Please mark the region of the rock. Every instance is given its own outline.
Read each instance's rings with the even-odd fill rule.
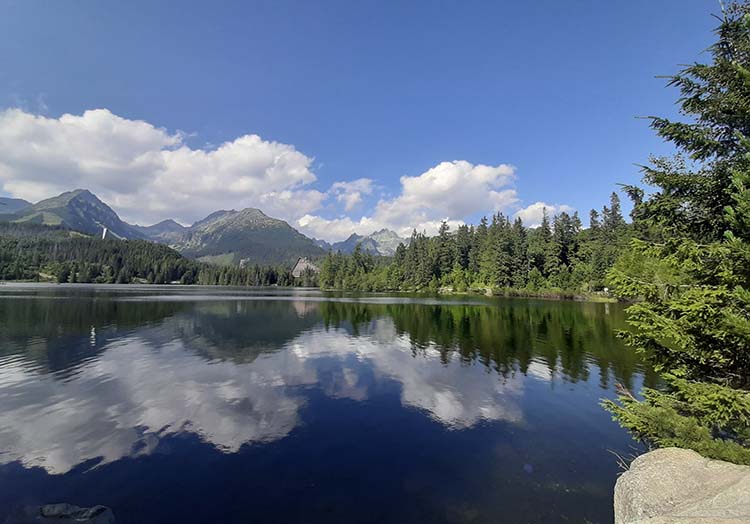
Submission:
[[[89,508],[82,508],[74,505],[62,503],[41,506],[39,509],[40,522],[50,522],[76,524],[114,524],[115,520],[112,512],[108,507],[99,505]]]
[[[632,462],[630,469],[621,476],[616,483],[614,498],[615,524],[750,524],[750,466],[741,466],[721,461],[706,459],[694,451],[676,448],[663,448],[641,455]]]
[[[89,508],[83,508],[65,503],[59,503],[40,506],[17,506],[11,509],[8,516],[3,522],[9,524],[115,524],[115,519],[112,510],[108,507],[99,505]]]

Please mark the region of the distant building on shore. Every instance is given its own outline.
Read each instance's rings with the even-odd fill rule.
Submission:
[[[299,257],[295,265],[292,270],[292,275],[295,279],[301,277],[306,270],[310,270],[315,273],[319,273],[319,268],[313,264],[305,257]]]

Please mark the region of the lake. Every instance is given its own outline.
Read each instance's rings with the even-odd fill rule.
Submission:
[[[656,377],[612,332],[625,328],[623,306],[611,304],[473,297],[434,297],[334,294],[314,290],[160,286],[0,285],[0,522],[11,522],[22,507],[63,501],[83,506],[102,504],[112,508],[118,523],[612,523],[613,487],[620,469],[616,455],[628,457],[643,451],[599,406],[600,399],[613,397],[617,382],[637,391]]]

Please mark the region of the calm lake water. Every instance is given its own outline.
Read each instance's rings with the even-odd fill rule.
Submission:
[[[654,380],[636,355],[613,336],[613,329],[624,328],[624,311],[620,305],[530,300],[332,295],[316,291],[138,286],[4,286],[0,286],[0,522],[11,522],[19,507],[63,501],[85,506],[103,504],[112,507],[119,523],[612,523],[612,488],[619,472],[615,453],[626,456],[642,451],[598,404],[601,398],[613,396],[617,381],[637,390]]]

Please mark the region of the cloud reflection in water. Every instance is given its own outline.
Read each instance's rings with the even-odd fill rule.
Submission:
[[[401,384],[401,404],[420,410],[452,430],[471,427],[482,421],[520,422],[523,416],[518,404],[523,382],[515,377],[503,378],[479,365],[466,365],[455,355],[448,356],[429,345],[417,351],[407,335],[398,333],[391,318],[380,317],[366,324],[356,336],[340,328],[325,329],[322,325],[303,331],[276,351],[263,353],[248,362],[204,358],[192,346],[196,339],[186,337],[178,316],[167,319],[159,328],[143,328],[108,343],[96,357],[82,363],[76,372],[64,378],[35,369],[16,359],[0,364],[0,463],[18,461],[28,467],[38,466],[53,474],[61,474],[86,461],[96,459],[100,465],[124,458],[153,453],[162,437],[185,432],[194,434],[223,452],[237,452],[243,444],[269,442],[285,437],[297,426],[306,400],[306,387],[319,387],[327,396],[362,401],[369,398],[371,385],[362,375],[371,374],[378,380],[393,380]],[[336,372],[320,372],[322,362],[329,371],[332,365]]]

